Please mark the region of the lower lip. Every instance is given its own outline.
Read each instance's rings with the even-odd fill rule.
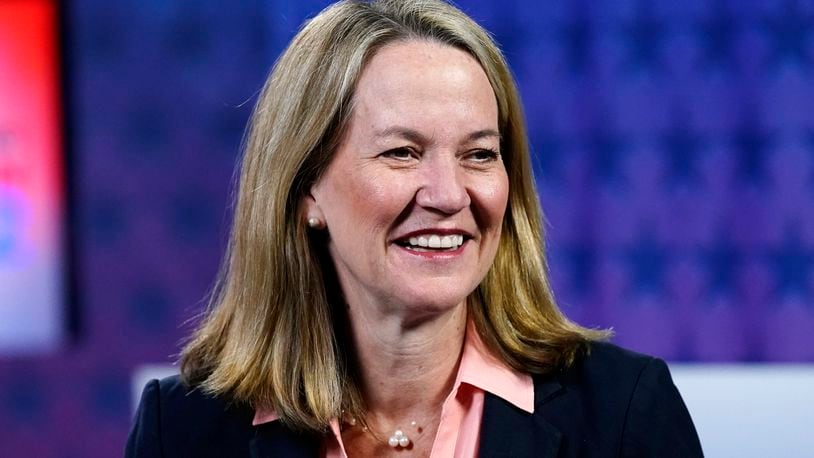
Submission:
[[[418,251],[399,245],[395,245],[406,253],[428,259],[447,259],[456,257],[461,255],[468,243],[468,239],[464,243],[454,250],[438,251]]]

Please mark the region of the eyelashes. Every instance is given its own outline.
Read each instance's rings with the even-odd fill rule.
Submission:
[[[406,162],[414,158],[419,160],[420,156],[417,151],[407,147],[400,147],[398,148],[390,149],[380,154],[380,156],[400,161]]]
[[[496,161],[500,157],[500,153],[494,150],[486,148],[488,149],[481,149],[475,150],[469,153],[469,157],[476,161],[481,163],[486,162]]]
[[[498,151],[488,148],[476,148],[457,155],[461,160],[478,164],[482,164],[496,161],[500,159],[501,155]],[[400,162],[408,162],[412,160],[420,160],[423,155],[411,147],[399,147],[384,151],[379,156],[385,158],[394,160]]]

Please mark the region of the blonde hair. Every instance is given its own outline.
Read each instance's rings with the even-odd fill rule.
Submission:
[[[481,64],[496,94],[502,143],[501,148],[510,184],[509,200],[500,243],[492,268],[468,300],[470,314],[483,340],[495,354],[516,369],[532,373],[545,373],[568,366],[589,341],[606,337],[606,333],[581,328],[564,317],[555,304],[547,276],[543,250],[543,222],[532,173],[522,110],[517,90],[503,57],[488,33],[458,9],[440,0],[384,0],[368,2],[342,1],[332,5],[304,25],[277,62],[262,91],[253,114],[242,161],[233,226],[226,257],[205,318],[182,352],[181,367],[183,381],[206,391],[254,407],[273,408],[290,427],[322,431],[343,409],[363,418],[364,406],[357,381],[352,349],[336,322],[346,319],[335,302],[341,300],[323,241],[310,235],[299,206],[304,195],[326,169],[350,115],[355,84],[368,59],[385,44],[406,40],[433,40],[467,51]]]

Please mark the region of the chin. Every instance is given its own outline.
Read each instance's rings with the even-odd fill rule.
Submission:
[[[416,316],[426,316],[442,314],[448,312],[465,305],[468,294],[463,294],[459,291],[453,292],[446,292],[427,295],[426,289],[419,294],[409,295],[401,299],[405,309],[409,309],[411,312],[415,312]]]

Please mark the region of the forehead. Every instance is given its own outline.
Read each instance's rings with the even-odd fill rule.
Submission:
[[[485,73],[475,58],[463,50],[437,42],[425,40],[411,40],[388,44],[377,51],[367,64],[359,79],[354,96],[354,118],[364,118],[369,127],[384,127],[388,124],[413,122],[419,124],[426,122],[449,124],[465,122],[478,125],[478,128],[497,128],[497,104],[494,92]]]

